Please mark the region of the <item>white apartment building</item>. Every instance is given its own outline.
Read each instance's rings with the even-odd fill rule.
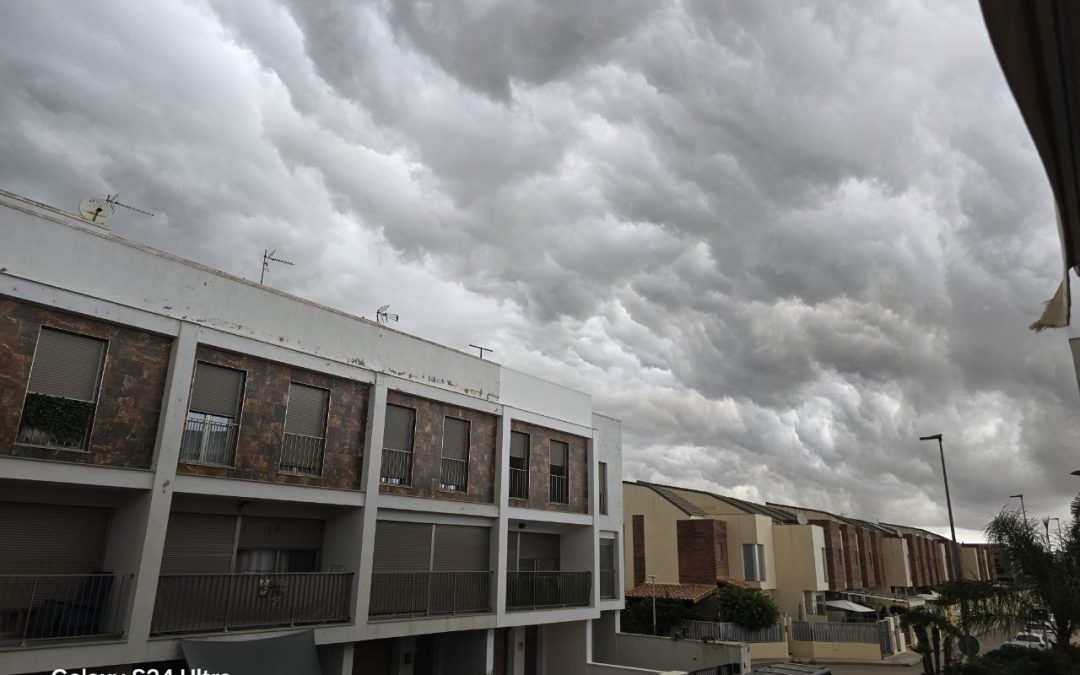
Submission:
[[[259,649],[253,640],[311,630],[322,673],[559,675],[591,672],[594,626],[610,630],[623,603],[621,436],[619,421],[594,413],[589,395],[122,239],[80,217],[0,190],[0,547],[0,675],[87,667],[99,671],[182,659],[182,642],[193,638],[237,643],[237,649]]]

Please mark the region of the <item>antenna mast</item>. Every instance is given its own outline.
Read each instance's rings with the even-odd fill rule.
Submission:
[[[260,276],[260,284],[264,283],[265,272],[269,270],[270,262],[274,262],[292,266],[295,264],[287,260],[274,257],[276,253],[276,249],[268,251],[265,248],[262,259],[262,270]]]
[[[106,200],[107,203],[113,206],[119,206],[124,208],[150,217],[154,217],[154,214],[148,211],[125,204],[118,201],[119,192],[112,195],[107,195]]]
[[[396,322],[400,319],[398,314],[388,312],[389,304],[386,304],[377,309],[376,315],[378,324],[384,325],[391,321]]]
[[[479,350],[479,356],[482,360],[484,357],[484,352],[493,352],[493,349],[469,343],[469,346],[475,348]]]

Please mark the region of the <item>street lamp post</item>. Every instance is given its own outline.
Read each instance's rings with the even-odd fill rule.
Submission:
[[[652,588],[652,621],[653,635],[655,636],[657,633],[656,601],[657,588]],[[655,587],[655,580],[657,575],[647,575],[651,582]]]
[[[952,553],[954,581],[962,581],[962,569],[959,546],[956,536],[952,507],[943,448],[943,435],[939,433],[922,437],[918,440],[925,441],[937,440],[941,459],[947,506],[953,545]],[[967,618],[967,601],[961,601],[961,618],[962,630],[965,640],[970,637]]]
[[[1048,520],[1056,521],[1056,527],[1058,536],[1060,541],[1061,537],[1060,518],[1057,517],[1053,517]]]
[[[1025,527],[1027,523],[1026,510],[1024,502],[1023,493],[1015,495],[1010,495],[1010,498],[1018,498],[1021,503],[1022,513],[1025,525]]]

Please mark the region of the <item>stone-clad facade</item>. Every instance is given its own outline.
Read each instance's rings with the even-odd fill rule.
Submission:
[[[245,385],[233,464],[230,468],[180,462],[177,472],[182,473],[344,489],[360,489],[369,388],[363,383],[308,371],[200,345],[195,356],[198,361],[245,371]],[[321,476],[296,475],[279,471],[290,381],[331,390]]]
[[[862,584],[862,572],[860,562],[860,548],[857,534],[858,528],[848,523],[840,523],[839,528],[843,543],[843,552],[845,571],[845,578],[848,589],[860,588]]]
[[[826,566],[829,586],[829,590],[836,591],[847,590],[849,587],[847,583],[847,574],[843,548],[842,537],[839,523],[831,520],[810,520],[811,524],[819,526],[823,529],[826,554]]]
[[[0,300],[0,454],[39,459],[144,469],[152,468],[158,423],[171,349],[171,338],[87,319],[6,298]],[[108,344],[90,436],[86,450],[59,449],[15,444],[39,332],[42,325],[105,340]]]
[[[677,520],[677,550],[679,583],[714,584],[729,577],[729,566],[727,550],[727,533],[726,522],[720,520],[701,519],[697,520]]]
[[[588,510],[588,441],[584,438],[555,430],[514,420],[511,430],[528,434],[530,438],[529,451],[529,491],[527,500],[510,498],[510,506],[586,514]],[[552,440],[565,442],[569,445],[568,462],[568,504],[550,502],[550,445]]]
[[[391,389],[387,394],[387,403],[414,409],[416,414],[413,442],[411,485],[380,485],[381,493],[478,503],[493,503],[495,492],[497,418],[493,415],[470,409],[408,395]],[[444,422],[447,416],[470,421],[470,435],[467,492],[440,490]]]

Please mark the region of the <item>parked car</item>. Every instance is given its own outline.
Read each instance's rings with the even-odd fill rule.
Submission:
[[[1048,649],[1048,644],[1044,637],[1039,634],[1028,632],[1021,632],[1016,634],[1013,640],[1003,643],[1002,647],[1016,647],[1034,649]]]
[[[792,663],[777,663],[759,668],[754,668],[753,675],[832,675],[832,671],[826,667],[817,665]]]

